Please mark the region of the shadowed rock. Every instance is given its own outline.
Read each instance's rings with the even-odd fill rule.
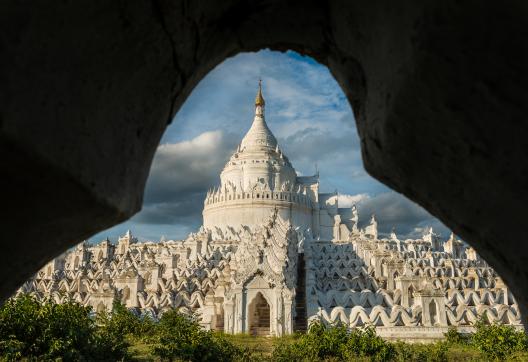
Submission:
[[[513,290],[521,308],[528,306],[528,263],[523,237],[528,178],[527,97],[527,8],[524,2],[514,0],[505,6],[495,2],[417,1],[412,2],[266,1],[176,2],[156,0],[149,2],[76,1],[63,3],[6,1],[0,6],[0,147],[3,157],[3,252],[0,258],[0,295],[4,298],[52,257],[97,231],[123,221],[139,210],[150,163],[164,129],[197,83],[214,67],[230,55],[267,48],[278,50],[291,49],[310,56],[327,65],[347,96],[355,111],[366,169],[370,174],[423,206],[471,244],[496,269]]]

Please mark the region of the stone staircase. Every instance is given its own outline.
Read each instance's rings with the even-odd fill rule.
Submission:
[[[270,333],[270,310],[267,305],[259,308],[258,313],[258,317],[257,326],[253,326],[250,331],[250,334],[256,336],[268,336]]]
[[[307,331],[307,321],[306,306],[305,269],[305,264],[304,253],[298,255],[297,284],[295,300],[295,310],[296,314],[294,322],[294,331],[305,332]]]
[[[214,329],[218,331],[224,331],[224,315],[223,313],[216,315],[216,320],[215,327]]]

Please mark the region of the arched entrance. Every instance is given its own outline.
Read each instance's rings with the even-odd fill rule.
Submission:
[[[270,334],[270,306],[262,294],[263,293],[258,292],[255,297],[251,302],[248,307],[248,327],[250,335],[266,336]]]
[[[98,314],[103,313],[106,311],[106,307],[104,303],[101,301],[100,301],[97,306],[96,311]]]
[[[429,308],[430,320],[432,326],[436,325],[438,324],[437,311],[437,306],[434,300],[431,300],[429,304]]]
[[[413,295],[415,290],[413,285],[411,284],[409,288],[408,289],[408,295],[409,307],[412,307],[414,303],[414,295]]]

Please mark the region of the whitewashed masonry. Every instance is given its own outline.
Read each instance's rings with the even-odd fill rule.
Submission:
[[[520,316],[517,304],[503,281],[476,253],[453,235],[443,243],[431,230],[419,240],[401,240],[393,233],[387,238],[379,238],[375,216],[365,228],[359,228],[357,207],[339,208],[336,194],[319,194],[319,176],[299,177],[265,122],[265,104],[260,84],[255,104],[255,116],[250,129],[221,172],[219,186],[208,191],[204,203],[203,226],[184,240],[140,243],[128,232],[113,245],[108,239],[92,247],[84,243],[49,263],[19,289],[19,293],[30,293],[41,299],[51,298],[58,302],[73,300],[93,307],[95,311],[110,309],[116,299],[137,313],[157,318],[165,311],[176,308],[183,312],[196,314],[204,328],[223,330],[228,333],[247,333],[278,336],[306,329],[308,321],[318,320],[328,323],[340,321],[351,327],[373,324],[383,337],[413,340],[440,338],[450,325],[468,331],[481,315],[489,321],[520,326]]]

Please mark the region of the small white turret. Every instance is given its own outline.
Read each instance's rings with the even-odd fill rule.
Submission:
[[[365,235],[375,240],[376,239],[378,238],[378,224],[374,214],[373,214],[371,218],[370,223],[365,229]]]

